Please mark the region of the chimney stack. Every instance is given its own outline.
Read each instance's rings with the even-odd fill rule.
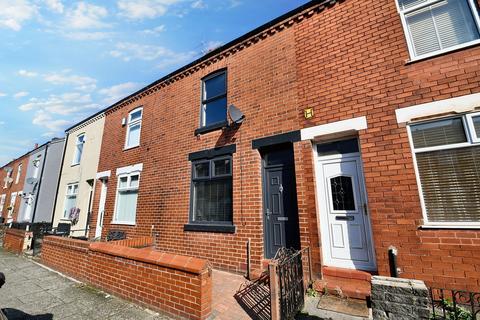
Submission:
[[[34,149],[38,148],[39,144],[38,146],[38,143],[35,143],[34,148]]]

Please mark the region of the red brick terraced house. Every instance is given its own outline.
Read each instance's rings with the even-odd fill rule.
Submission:
[[[9,223],[17,220],[20,209],[27,170],[30,153],[28,153],[3,166],[0,170],[0,218],[3,218],[3,223]]]
[[[310,2],[213,51],[107,108],[91,225],[93,229],[102,218],[102,239],[112,230],[122,230],[128,237],[155,234],[155,247],[162,251],[209,259],[214,267],[234,272],[245,272],[247,265],[246,243],[250,240],[252,269],[261,269],[263,261],[273,258],[279,247],[311,248],[313,265],[317,278],[339,273],[355,276],[357,270],[390,275],[389,249],[396,253],[399,277],[422,279],[431,286],[480,291],[480,85],[480,25],[478,0],[393,0],[333,1]]]

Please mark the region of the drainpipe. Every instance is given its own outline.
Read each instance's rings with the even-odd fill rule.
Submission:
[[[390,276],[396,278],[399,276],[397,264],[397,256],[398,252],[396,248],[392,246],[391,245],[388,251],[389,264],[390,270]]]
[[[51,225],[53,228],[53,223],[55,219],[55,215],[58,197],[61,179],[62,174],[63,170],[63,164],[64,166],[66,152],[67,144],[69,133],[67,132],[65,136],[63,152],[62,157],[61,166],[60,164],[60,169],[58,177],[57,186],[54,201],[53,212],[51,221]]]

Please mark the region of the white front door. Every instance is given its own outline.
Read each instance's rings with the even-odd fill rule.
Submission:
[[[99,207],[97,219],[97,223],[95,233],[95,238],[97,238],[101,237],[103,226],[103,222],[105,205],[107,189],[107,180],[101,180],[101,190],[99,203]]]
[[[320,224],[322,235],[324,261],[325,265],[347,268],[366,270],[375,270],[376,266],[374,258],[370,224],[362,171],[361,159],[358,154],[348,154],[324,158],[317,157],[317,180],[319,196],[320,214]]]

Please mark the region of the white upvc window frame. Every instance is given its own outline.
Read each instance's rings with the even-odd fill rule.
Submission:
[[[449,52],[464,48],[475,45],[480,44],[480,39],[475,40],[454,46],[425,54],[416,56],[414,46],[408,26],[406,19],[406,15],[414,11],[416,11],[428,6],[429,6],[445,0],[430,0],[407,9],[403,9],[400,7],[399,0],[395,0],[398,12],[400,16],[409,53],[410,57],[410,62],[421,60],[443,54]],[[465,0],[468,4],[478,31],[480,32],[480,17],[476,7],[475,0]]]
[[[20,175],[21,177],[23,167],[23,163],[20,163],[17,167],[17,173],[15,181],[15,184],[18,184],[20,180]]]
[[[8,180],[10,178],[12,178],[13,174],[13,169],[9,170],[11,171],[7,171],[6,176],[4,182],[3,190],[4,188],[5,190],[8,186],[9,185]]]
[[[126,150],[137,147],[140,145],[142,127],[143,113],[143,107],[139,107],[129,112],[126,125],[127,127],[125,141],[124,150]],[[139,136],[138,143],[134,145],[128,145],[130,134],[131,128],[136,125],[140,125],[139,132]],[[141,115],[140,118],[133,120],[133,122],[131,118],[134,113],[139,112],[137,111],[141,111]]]
[[[466,120],[468,124],[471,129],[471,136],[472,142],[476,143],[480,143],[480,136],[477,136],[476,131],[474,125],[473,118],[478,117],[480,117],[480,112],[476,112],[476,113],[467,114],[466,116]]]
[[[6,201],[6,194],[1,194],[0,197],[0,216],[2,216],[3,211]]]
[[[74,197],[75,197],[75,206],[77,205],[79,190],[79,183],[77,182],[73,183],[71,183],[67,185],[66,189],[64,206],[63,215],[63,219],[68,219],[69,217],[69,213],[66,209],[67,199]],[[75,188],[76,185],[76,190]]]
[[[82,162],[81,161],[83,154],[83,148],[85,147],[82,147],[82,151],[78,160],[79,161],[76,161],[78,156],[79,151],[78,146],[81,145],[85,145],[86,140],[86,136],[85,133],[82,133],[76,136],[75,146],[75,149],[74,156],[72,160],[72,166],[78,165]],[[83,136],[83,140],[81,142],[80,140]]]
[[[131,172],[118,174],[117,177],[117,187],[116,192],[115,207],[114,214],[112,220],[112,224],[125,225],[132,225],[132,226],[136,225],[136,220],[137,212],[136,208],[138,205],[138,198],[140,182],[141,171],[137,170]],[[134,191],[137,190],[137,201],[132,221],[127,221],[117,220],[119,200],[120,200],[120,193],[127,191]],[[131,180],[132,176],[138,176],[138,181],[137,186],[131,186]],[[121,178],[124,178],[127,177],[127,187],[120,187]]]
[[[447,150],[467,147],[471,147],[480,145],[480,140],[474,140],[475,134],[475,129],[471,120],[471,117],[475,117],[476,115],[480,115],[480,113],[473,113],[469,114],[461,114],[429,120],[412,122],[407,124],[407,132],[410,145],[412,152],[412,156],[414,164],[414,168],[421,205],[424,222],[422,228],[444,228],[467,229],[480,229],[480,222],[429,222],[423,192],[417,160],[416,154],[426,152],[442,150]],[[411,127],[415,125],[439,121],[451,119],[461,117],[467,141],[468,142],[420,148],[415,148],[411,131]]]

